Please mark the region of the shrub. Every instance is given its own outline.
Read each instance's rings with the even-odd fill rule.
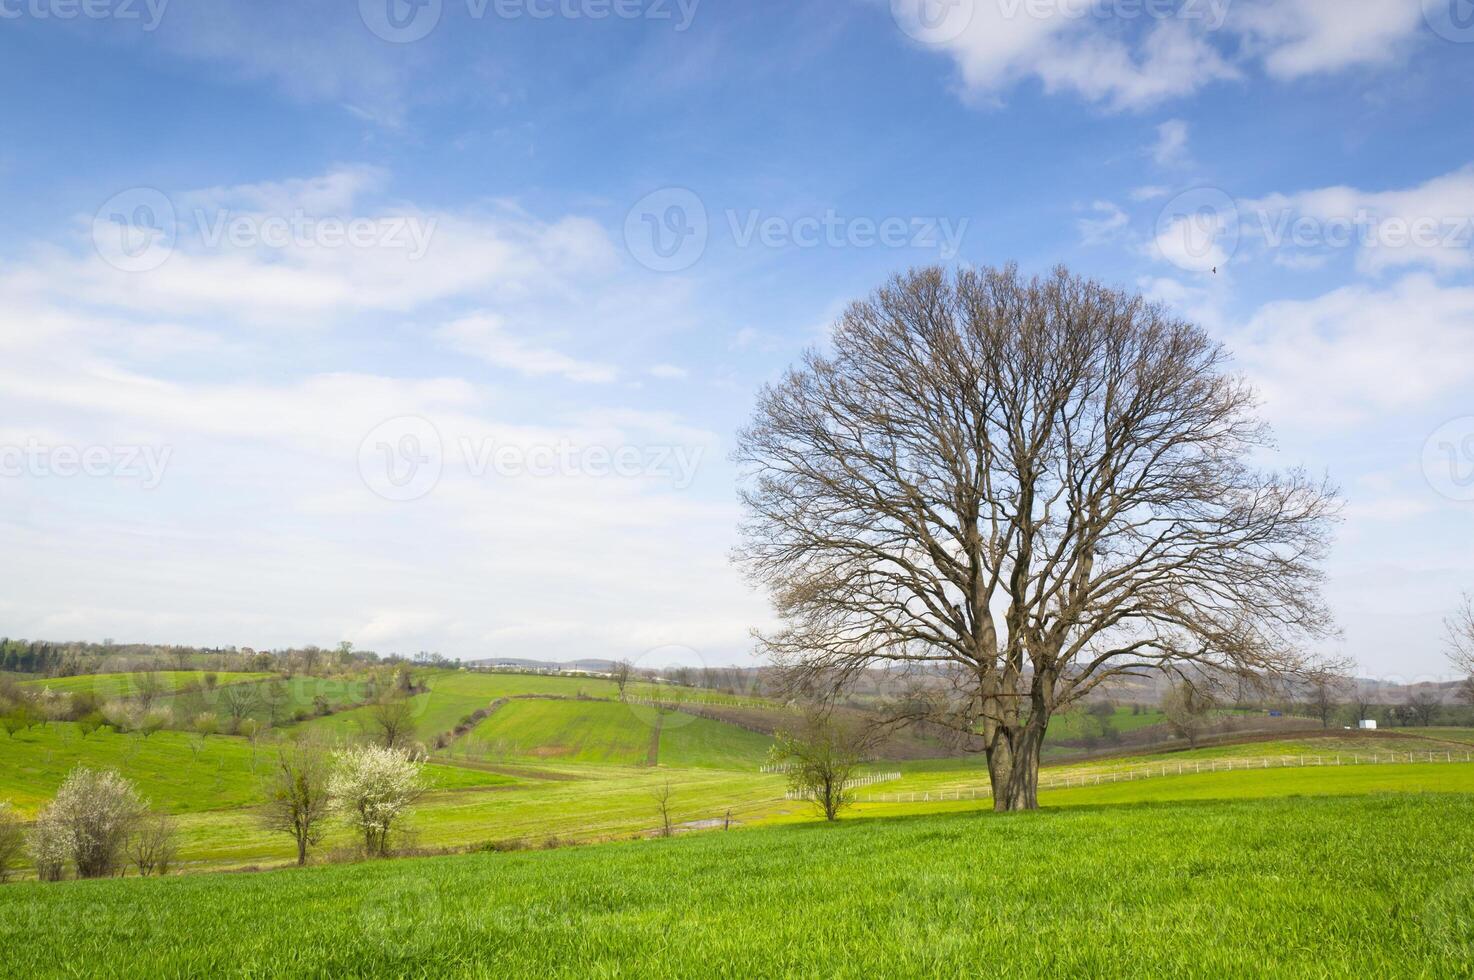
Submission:
[[[86,738],[98,730],[105,723],[102,714],[96,710],[82,715],[76,719],[77,728],[82,738]]]
[[[66,829],[58,821],[38,822],[32,827],[27,840],[28,852],[36,868],[39,881],[53,882],[62,880],[69,855],[70,847]]]
[[[75,867],[79,878],[95,878],[113,875],[120,869],[124,848],[147,809],[131,783],[114,771],[95,771],[79,766],[68,775],[53,800],[37,818],[32,851],[39,869],[43,864],[55,876],[42,875],[47,880],[56,880],[68,859]]]
[[[141,819],[128,847],[128,853],[141,876],[147,877],[156,873],[161,876],[167,875],[177,853],[177,828],[173,817],[162,813],[151,813]]]
[[[411,807],[423,792],[422,760],[401,750],[377,745],[353,747],[334,756],[335,767],[327,787],[336,811],[363,836],[365,852],[370,856],[387,855],[390,834],[411,811]]]
[[[23,837],[20,826],[20,822],[10,802],[0,801],[0,884],[8,880],[15,859],[19,854],[23,845]]]

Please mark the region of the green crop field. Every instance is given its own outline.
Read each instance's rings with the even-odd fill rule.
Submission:
[[[659,763],[668,766],[728,769],[756,769],[766,763],[773,738],[729,724],[680,713],[665,717],[660,734]]]
[[[416,672],[416,681],[425,684],[429,691],[411,697],[417,738],[427,742],[456,728],[464,719],[501,698],[529,695],[612,697],[617,692],[614,684],[608,680],[551,675],[447,671]],[[303,722],[300,727],[339,736],[356,736],[372,729],[370,708],[358,708]]]
[[[633,766],[647,762],[655,730],[628,705],[610,701],[549,700],[514,700],[503,705],[476,727],[466,738],[473,752],[478,745],[484,751],[515,757]]]
[[[57,678],[35,679],[22,682],[22,686],[37,689],[46,688],[58,693],[90,693],[101,699],[137,697],[144,689],[145,685],[156,684],[160,692],[172,692],[184,687],[205,685],[206,671],[159,671],[148,675],[133,673],[91,674]],[[216,672],[215,683],[221,685],[267,679],[273,675],[262,673]]]
[[[130,778],[155,807],[178,813],[238,808],[260,802],[261,782],[272,757],[272,748],[265,743],[253,748],[245,739],[216,735],[207,738],[166,730],[146,737],[136,734],[121,735],[105,727],[84,738],[73,723],[52,723],[0,740],[0,798],[12,802],[25,815],[42,807],[75,765],[115,769]],[[503,775],[460,767],[430,766],[427,781],[432,788],[477,786],[512,782]]]
[[[0,940],[7,976],[74,976],[764,976],[1468,976],[1474,936],[1474,801],[1460,795],[1077,808],[1007,816],[960,814],[761,829],[540,853],[490,854],[239,875],[0,887]]]

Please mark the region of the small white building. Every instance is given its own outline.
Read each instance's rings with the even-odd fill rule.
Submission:
[[[1359,722],[1359,728],[1363,730],[1377,730],[1377,724],[1376,720],[1364,719]]]

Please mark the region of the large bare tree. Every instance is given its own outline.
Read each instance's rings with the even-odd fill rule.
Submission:
[[[1141,299],[1061,271],[1030,280],[1009,269],[912,271],[847,309],[835,328],[831,352],[810,351],[782,380],[762,389],[753,422],[738,438],[747,513],[738,558],[771,595],[784,625],[761,639],[777,664],[806,685],[838,689],[872,667],[904,667],[918,677],[918,690],[936,691],[944,678],[954,692],[928,709],[935,719],[982,735],[997,809],[1035,808],[1039,752],[1051,715],[1112,678],[1156,669],[1203,678],[1306,670],[1305,642],[1330,632],[1320,569],[1339,506],[1335,489],[1300,472],[1260,472],[1251,461],[1271,440],[1248,384],[1228,371],[1226,352],[1202,330]]]

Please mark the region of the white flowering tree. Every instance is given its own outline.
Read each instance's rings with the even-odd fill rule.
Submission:
[[[335,754],[333,771],[328,784],[328,791],[335,810],[362,835],[366,853],[373,857],[387,854],[390,834],[412,811],[412,806],[424,791],[421,759],[402,750],[378,745],[362,745]]]
[[[31,835],[31,853],[42,880],[59,880],[69,861],[75,866],[79,878],[111,877],[122,867],[126,845],[148,809],[132,783],[113,770],[97,771],[79,766],[71,772],[58,790],[57,795],[38,817]]]

